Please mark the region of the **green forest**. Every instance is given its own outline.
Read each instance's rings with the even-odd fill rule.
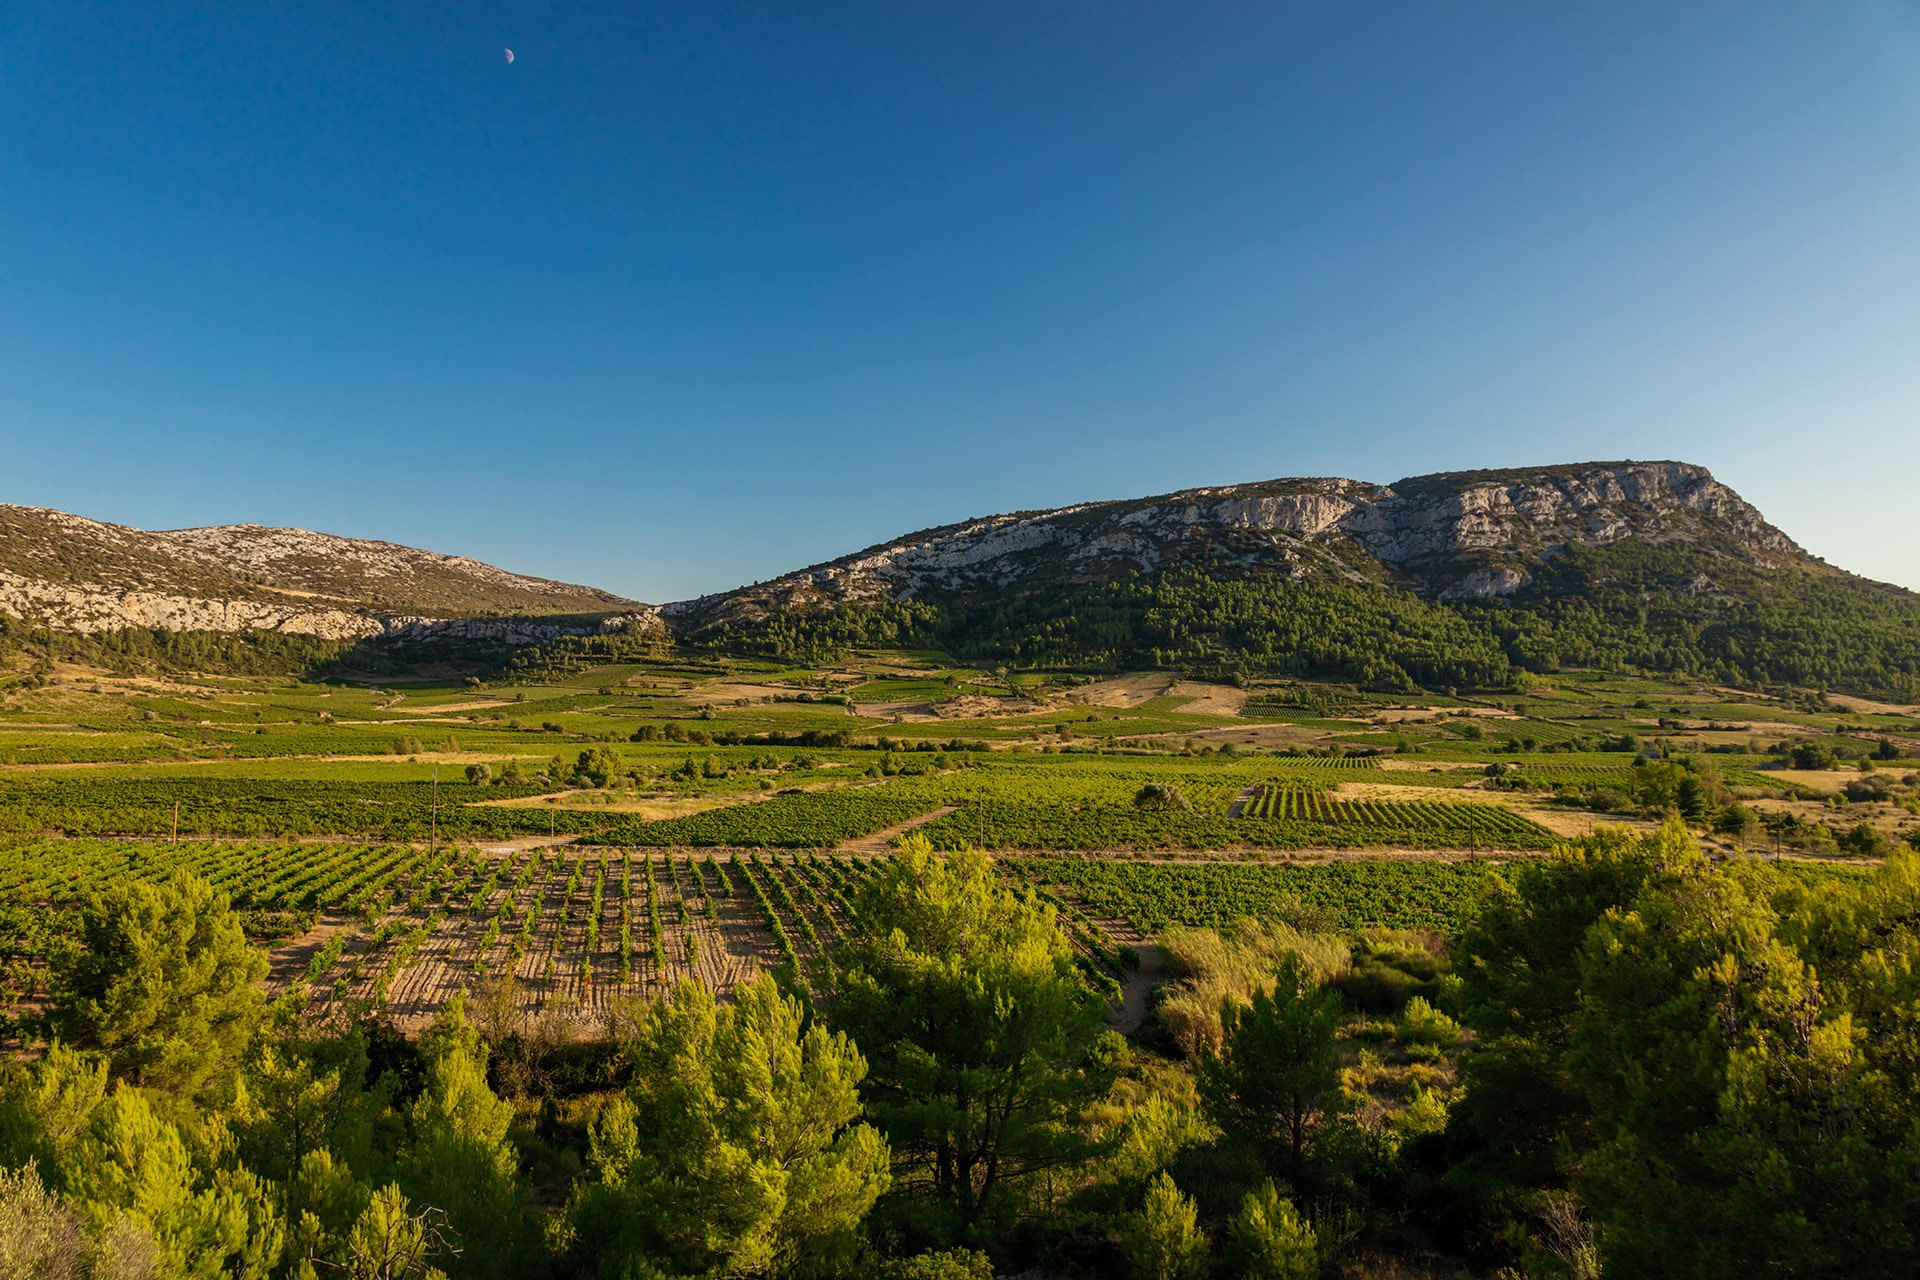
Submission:
[[[1628,542],[1606,547],[1569,547],[1535,565],[1533,580],[1511,597],[1436,603],[1399,586],[1358,581],[1282,579],[1229,562],[1006,593],[930,595],[926,598],[778,611],[756,622],[722,624],[675,637],[650,629],[564,637],[516,649],[460,641],[348,642],[264,632],[175,632],[129,629],[86,636],[36,630],[0,616],[0,656],[21,651],[121,670],[149,667],[244,674],[402,674],[432,665],[501,680],[536,680],[583,665],[658,660],[679,649],[689,656],[732,655],[806,664],[830,661],[858,649],[936,648],[958,659],[1028,670],[1181,670],[1207,676],[1331,678],[1382,691],[1506,687],[1516,675],[1574,669],[1633,671],[1752,687],[1801,686],[1911,701],[1920,687],[1920,601],[1910,592],[1831,570],[1794,566],[1769,569],[1697,547]]]
[[[1841,574],[1790,567],[1772,571],[1697,549],[1626,542],[1606,549],[1571,547],[1537,566],[1534,582],[1512,596],[1490,602],[1433,602],[1393,586],[1251,577],[1225,566],[1135,576],[979,600],[961,596],[779,616],[749,627],[719,627],[692,639],[710,648],[809,662],[852,647],[919,645],[942,648],[959,658],[1024,668],[1177,669],[1202,673],[1334,678],[1381,690],[1505,686],[1517,671],[1540,673],[1572,668],[1659,673],[1751,687],[1791,684],[1909,700],[1920,686],[1920,602],[1909,592]]]
[[[558,1043],[500,1013],[500,991],[480,983],[411,1041],[368,1007],[313,1020],[296,995],[269,1002],[257,986],[266,969],[225,898],[185,870],[163,883],[114,883],[85,902],[77,943],[54,959],[37,1045],[0,1073],[0,1257],[9,1276],[215,1277],[993,1276],[1038,1266],[1061,1276],[1315,1277],[1394,1257],[1445,1256],[1508,1277],[1909,1275],[1920,1188],[1920,857],[1898,852],[1870,873],[1811,878],[1756,861],[1713,862],[1677,822],[1649,835],[1603,834],[1479,877],[1472,908],[1450,932],[1346,930],[1323,912],[1271,903],[1262,918],[1167,933],[1172,969],[1156,1008],[1131,1035],[1117,1034],[1052,905],[972,850],[943,855],[912,839],[861,883],[827,980],[811,990],[788,968],[745,984],[725,1003],[691,982],[612,1018],[605,1042]]]

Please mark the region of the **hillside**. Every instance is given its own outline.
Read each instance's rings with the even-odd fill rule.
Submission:
[[[685,646],[811,662],[857,646],[937,647],[967,661],[1031,668],[1176,669],[1215,676],[1332,678],[1381,689],[1508,686],[1517,674],[1573,667],[1647,670],[1744,685],[1793,684],[1913,701],[1920,678],[1920,595],[1845,573],[1809,555],[1706,469],[1682,462],[1616,462],[1420,476],[1385,485],[1342,479],[1286,479],[981,518],[918,532],[754,586],[652,609],[596,589],[516,575],[467,558],[304,531],[245,525],[151,533],[37,508],[0,505],[0,624],[45,629],[139,659],[215,669],[302,669],[351,649],[391,670],[430,661],[462,670],[489,670],[518,648],[508,675],[663,639],[662,624]]]
[[[1280,480],[977,519],[920,532],[753,587],[663,607],[667,622],[692,641],[803,657],[845,643],[934,643],[962,656],[1025,665],[1144,665],[1245,673],[1334,676],[1383,687],[1505,684],[1515,669],[1545,671],[1568,665],[1645,668],[1740,682],[1788,682],[1910,697],[1920,673],[1920,595],[1839,572],[1808,554],[1705,468],[1681,462],[1618,462],[1420,476],[1385,486],[1340,479]]]
[[[1285,479],[982,518],[919,532],[752,587],[666,607],[667,616],[693,630],[843,602],[974,597],[1186,569],[1268,574],[1300,582],[1318,577],[1400,586],[1438,601],[1508,595],[1528,584],[1541,563],[1570,547],[1605,546],[1624,541],[1687,544],[1762,566],[1810,558],[1707,470],[1690,464],[1624,462],[1529,470],[1443,473],[1382,486],[1342,479]]]
[[[138,628],[180,633],[261,631],[345,641],[429,634],[521,644],[601,626],[600,620],[645,608],[606,591],[514,574],[474,560],[385,543],[252,524],[150,532],[35,507],[0,505],[0,612],[34,626],[83,636]]]

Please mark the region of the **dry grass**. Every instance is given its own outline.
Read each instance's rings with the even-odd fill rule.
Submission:
[[[1189,1057],[1204,1048],[1218,1049],[1221,1039],[1221,1010],[1224,1002],[1246,1003],[1255,989],[1267,985],[1275,964],[1288,952],[1296,953],[1323,981],[1347,970],[1350,957],[1348,944],[1338,936],[1301,933],[1288,925],[1249,919],[1240,921],[1223,933],[1212,929],[1180,928],[1169,930],[1160,943],[1180,980],[1161,1001],[1160,1015],[1176,1042]]]

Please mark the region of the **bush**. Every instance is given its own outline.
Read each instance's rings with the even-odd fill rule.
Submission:
[[[994,1272],[990,1259],[984,1253],[962,1248],[923,1254],[889,1263],[879,1274],[881,1280],[993,1280]]]
[[[1851,779],[1845,784],[1844,792],[1848,800],[1855,803],[1874,802],[1883,802],[1891,799],[1893,792],[1893,785],[1890,780],[1875,773],[1856,779]]]
[[[1177,786],[1159,783],[1148,783],[1140,788],[1133,801],[1136,808],[1148,810],[1168,810],[1191,811],[1192,805]]]
[[[1837,844],[1841,851],[1860,857],[1883,857],[1891,850],[1891,843],[1887,836],[1870,823],[1862,821],[1837,838]]]
[[[1424,1045],[1440,1048],[1448,1048],[1458,1043],[1461,1028],[1453,1019],[1435,1008],[1423,997],[1415,996],[1409,1002],[1398,1020],[1397,1033],[1402,1043],[1407,1046]]]
[[[1395,1013],[1403,1007],[1425,983],[1419,978],[1373,956],[1358,962],[1347,973],[1336,978],[1332,983],[1358,1009],[1370,1013]]]
[[[1314,1227],[1300,1216],[1291,1201],[1282,1195],[1270,1179],[1260,1189],[1245,1196],[1228,1225],[1228,1254],[1237,1274],[1252,1280],[1311,1280],[1319,1272],[1318,1243]]]
[[[1794,745],[1790,750],[1789,759],[1794,769],[1814,771],[1832,769],[1835,762],[1835,757],[1831,749],[1824,744],[1812,742],[1803,742]]]
[[[1206,1272],[1208,1245],[1197,1224],[1197,1211],[1193,1201],[1179,1190],[1164,1171],[1150,1185],[1140,1212],[1130,1217],[1120,1244],[1132,1267],[1133,1274],[1141,1280],[1195,1280]]]
[[[598,788],[606,788],[624,772],[625,767],[617,753],[607,747],[593,747],[581,752],[574,769],[575,779]]]

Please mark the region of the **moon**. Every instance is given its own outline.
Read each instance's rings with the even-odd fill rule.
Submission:
[[[505,60],[508,64],[512,64],[516,58],[510,47],[505,50]]]

